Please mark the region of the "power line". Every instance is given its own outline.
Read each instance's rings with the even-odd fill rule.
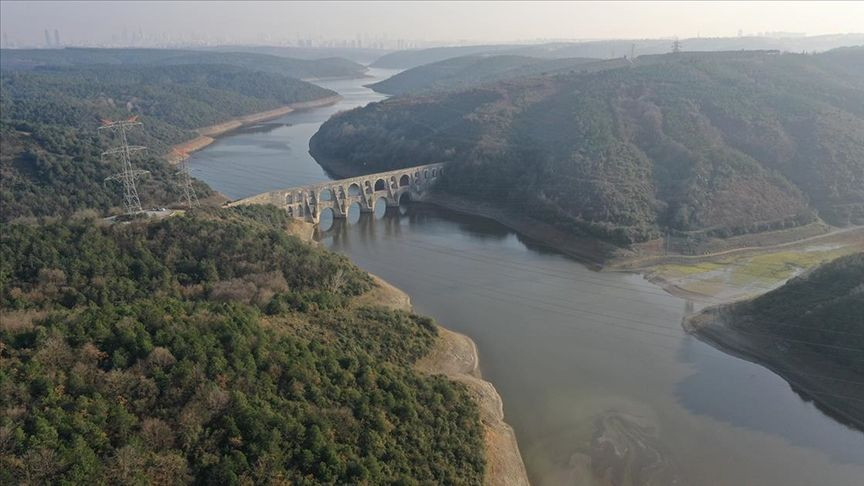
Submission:
[[[585,283],[598,287],[609,288],[631,292],[636,292],[642,295],[651,295],[661,297],[671,297],[669,293],[662,290],[658,292],[658,288],[655,284],[645,283],[635,283],[630,286],[616,285],[598,278],[588,277],[578,277],[572,274],[559,272],[547,268],[539,269],[535,266],[497,259],[490,258],[482,253],[463,249],[457,251],[453,248],[424,241],[420,244],[418,239],[399,238],[400,244],[445,255],[446,256],[484,263],[494,264],[496,269],[509,268],[519,271],[525,271],[535,274],[548,276],[567,281]],[[791,290],[792,294],[809,296],[816,295],[823,295],[827,297],[837,297],[832,294],[815,291],[799,292]],[[780,325],[808,329],[812,330],[812,328],[783,323],[777,323]],[[770,288],[753,286],[754,289],[774,290],[776,286]],[[862,334],[839,332],[836,333],[857,336]],[[632,287],[638,287],[645,290],[637,290]],[[547,281],[547,285],[556,286]],[[604,295],[595,293],[593,295]]]
[[[679,342],[684,332],[679,326],[668,327],[657,324],[601,312],[587,311],[538,299],[533,299],[521,293],[517,294],[505,292],[500,289],[474,284],[469,288],[460,288],[460,292],[472,294],[483,298],[495,300],[507,304],[518,302],[520,306],[524,306],[574,319],[575,323],[600,326],[607,328],[623,329],[664,339],[670,339]],[[412,279],[419,279],[436,284],[443,283],[452,285],[452,278],[425,272],[421,274],[409,271],[402,266],[391,265],[377,260],[375,264],[386,267],[391,271],[402,274]],[[610,336],[606,333],[582,327],[577,329],[558,323],[553,324],[546,320],[543,325],[552,325],[559,328],[581,332],[586,331],[596,334]],[[864,382],[841,379],[817,374],[803,372],[800,374],[864,386]],[[679,348],[656,343],[635,340],[643,344],[675,350]],[[716,356],[703,353],[693,353],[697,355],[718,359],[725,356]],[[618,322],[620,320],[631,321],[641,327],[636,327]],[[573,311],[586,313],[595,317],[588,317],[576,314]],[[800,350],[804,352],[818,355],[822,354],[812,350]],[[864,358],[850,358],[851,361],[862,362]],[[601,320],[596,317],[605,317],[613,320]],[[655,329],[645,329],[641,326],[647,326]],[[488,291],[482,293],[478,289]],[[661,331],[670,331],[672,334]],[[633,340],[631,336],[627,338]]]
[[[515,299],[530,300],[540,302],[546,305],[561,307],[574,311],[596,316],[602,316],[622,320],[663,330],[667,330],[670,328],[646,322],[639,317],[630,314],[622,315],[617,315],[581,309],[576,307],[565,306],[559,303],[529,297],[522,293],[518,294],[506,291],[498,287],[493,288],[481,285],[475,285],[475,287],[483,288],[506,295]],[[818,343],[813,341],[797,340],[780,337],[776,338],[781,340],[803,344],[811,344],[817,346],[843,350],[850,350],[864,353],[864,349],[860,349],[830,344]],[[746,333],[768,337],[774,337],[773,335],[759,333],[755,333],[748,331],[741,331]],[[446,280],[446,276],[436,276],[442,280]],[[653,294],[669,297],[672,297],[668,294]],[[640,302],[633,299],[624,298],[633,302]],[[662,306],[661,302],[656,305]],[[860,336],[860,334],[856,334],[853,336]],[[427,271],[426,275],[431,275]]]

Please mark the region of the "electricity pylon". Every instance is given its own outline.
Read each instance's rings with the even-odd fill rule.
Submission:
[[[106,178],[105,182],[113,180],[121,182],[123,186],[124,206],[127,213],[133,213],[143,211],[134,180],[150,173],[146,170],[134,169],[131,162],[132,154],[146,149],[146,146],[129,146],[126,134],[127,129],[142,124],[137,121],[137,115],[125,120],[116,121],[108,120],[103,120],[99,130],[106,129],[120,134],[120,146],[112,148],[102,153],[102,156],[119,156],[122,164],[122,171]]]
[[[198,207],[200,204],[193,186],[187,161],[188,159],[188,153],[184,151],[176,150],[175,151],[180,161],[180,166],[178,172],[180,179],[180,184],[183,190],[183,196],[188,208]]]

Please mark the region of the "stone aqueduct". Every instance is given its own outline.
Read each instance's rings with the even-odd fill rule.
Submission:
[[[319,223],[322,212],[329,208],[335,218],[346,218],[351,205],[358,203],[361,212],[373,212],[375,204],[379,199],[383,199],[388,207],[397,207],[406,194],[412,200],[422,200],[432,186],[443,173],[444,163],[439,163],[407,168],[303,186],[272,191],[231,202],[229,206],[257,204],[272,204],[286,210],[290,216],[315,223]]]

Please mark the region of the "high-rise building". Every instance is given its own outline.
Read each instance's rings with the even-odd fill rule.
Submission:
[[[51,47],[52,43],[50,35],[48,29],[44,29],[45,47]]]
[[[54,46],[56,47],[60,47],[61,45],[59,31],[58,29],[54,29]]]

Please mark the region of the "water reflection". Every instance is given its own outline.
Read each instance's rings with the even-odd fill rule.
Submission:
[[[810,402],[802,399],[799,406],[791,407],[783,406],[784,398],[788,396],[791,388],[781,377],[762,367],[740,360],[731,359],[726,355],[699,342],[695,338],[682,341],[679,357],[682,362],[695,365],[697,371],[680,382],[676,388],[676,395],[681,404],[694,413],[703,414],[730,424],[781,436],[794,445],[813,448],[829,453],[834,460],[864,465],[864,435],[843,425],[823,414]]]

